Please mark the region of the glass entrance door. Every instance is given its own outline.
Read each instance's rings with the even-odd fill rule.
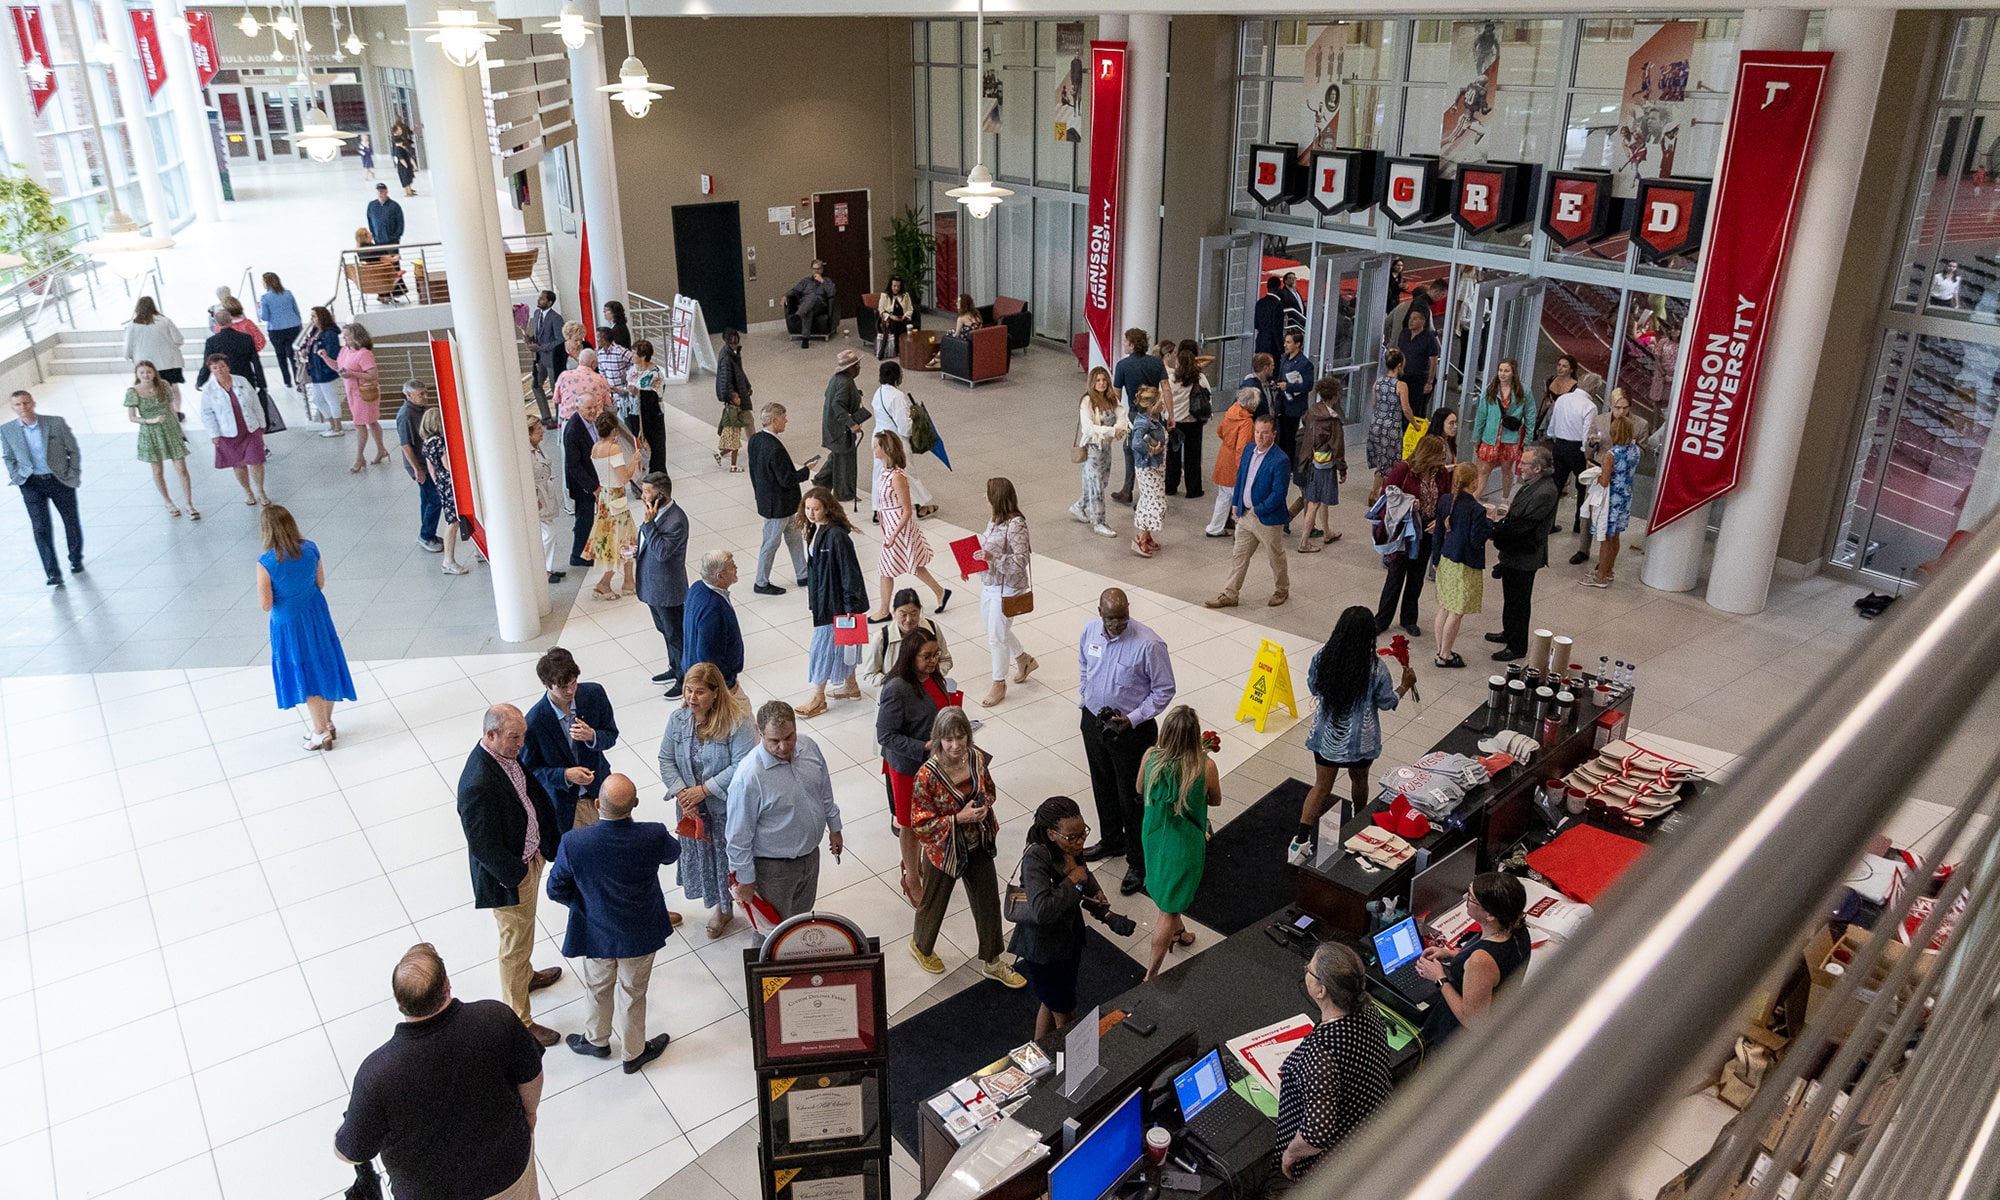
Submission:
[[[1341,419],[1349,424],[1367,420],[1369,399],[1380,366],[1382,349],[1378,334],[1385,320],[1391,256],[1384,254],[1320,254],[1313,265],[1307,328],[1307,354],[1314,359],[1319,377],[1340,377],[1345,387]]]
[[[1542,308],[1547,289],[1547,281],[1511,276],[1500,276],[1478,283],[1464,348],[1464,369],[1456,399],[1463,427],[1488,386],[1497,378],[1499,363],[1511,359],[1516,363],[1522,388],[1532,387],[1528,375],[1536,361],[1542,335]]]
[[[1200,239],[1196,316],[1197,337],[1205,354],[1215,355],[1216,365],[1210,380],[1216,391],[1218,412],[1234,395],[1236,382],[1249,373],[1249,361],[1255,346],[1251,311],[1261,282],[1262,234],[1241,232]]]

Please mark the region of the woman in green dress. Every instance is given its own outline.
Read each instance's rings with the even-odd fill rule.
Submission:
[[[1199,886],[1204,870],[1210,804],[1220,802],[1219,777],[1194,710],[1184,704],[1172,707],[1160,722],[1158,742],[1143,756],[1137,784],[1145,806],[1141,834],[1147,867],[1145,887],[1162,916],[1151,938],[1151,957],[1146,979],[1151,982],[1172,946],[1193,946],[1194,938],[1182,919]]]
[[[123,399],[129,420],[138,426],[137,455],[139,460],[151,464],[153,479],[171,517],[178,518],[183,514],[172,500],[165,476],[165,464],[171,460],[177,472],[190,518],[198,521],[202,517],[192,502],[191,479],[186,465],[187,447],[173,401],[171,386],[162,380],[154,362],[141,360],[135,364],[135,380]]]

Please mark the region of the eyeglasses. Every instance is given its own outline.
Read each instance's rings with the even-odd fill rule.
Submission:
[[[1082,842],[1086,840],[1091,828],[1086,824],[1082,831],[1072,836],[1052,831],[1053,838],[1067,843],[1072,842]]]

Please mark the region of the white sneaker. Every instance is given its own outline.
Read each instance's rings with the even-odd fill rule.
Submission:
[[[1080,500],[1068,509],[1069,514],[1079,523],[1090,523],[1090,518],[1083,509]]]
[[[1287,863],[1294,866],[1305,866],[1310,862],[1312,855],[1312,843],[1302,839],[1294,838],[1289,844],[1286,854]]]
[[[1102,537],[1115,538],[1120,536],[1116,531],[1101,523],[1097,523],[1092,526],[1092,532]]]

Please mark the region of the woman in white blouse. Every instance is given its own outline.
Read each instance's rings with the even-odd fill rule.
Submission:
[[[991,689],[980,702],[983,707],[994,707],[1005,699],[1010,665],[1013,669],[1012,682],[1023,683],[1038,664],[1011,630],[1012,616],[1032,610],[1029,528],[1020,508],[1014,486],[1008,478],[994,477],[986,481],[991,520],[980,536],[980,548],[973,553],[974,559],[987,564],[982,590],[981,610],[987,632],[991,661]]]
[[[876,432],[893,431],[908,447],[912,428],[912,398],[900,389],[903,373],[900,364],[893,359],[881,363],[878,372],[879,385],[870,401]],[[921,519],[931,516],[936,510],[932,495],[916,473],[913,460],[902,468],[909,485],[916,516]],[[877,458],[871,490],[871,507],[879,514],[883,463]]]
[[[154,364],[162,381],[170,386],[169,400],[176,413],[180,412],[180,389],[184,382],[183,335],[176,325],[158,309],[152,297],[143,296],[137,301],[133,318],[123,326],[123,349],[125,357],[135,370],[139,362],[146,361]]]

